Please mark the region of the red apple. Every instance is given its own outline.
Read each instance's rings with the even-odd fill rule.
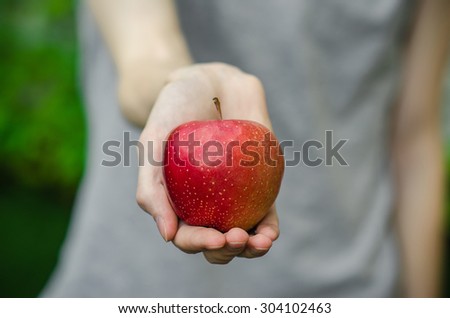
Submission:
[[[180,125],[169,134],[166,145],[163,170],[168,197],[176,214],[189,225],[211,227],[225,233],[235,226],[248,231],[261,221],[275,201],[279,191],[284,170],[284,158],[278,141],[271,131],[259,123],[243,120],[211,120],[207,121],[193,121]]]

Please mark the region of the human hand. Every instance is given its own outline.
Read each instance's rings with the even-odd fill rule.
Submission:
[[[233,228],[225,234],[211,228],[190,226],[178,219],[168,199],[164,185],[162,165],[150,164],[148,156],[158,162],[163,162],[163,142],[170,132],[179,125],[194,120],[204,120],[219,119],[219,114],[213,106],[212,99],[217,96],[222,102],[222,119],[239,119],[256,121],[271,129],[271,125],[266,107],[264,92],[261,82],[255,77],[245,73],[234,67],[220,63],[198,64],[180,69],[171,74],[168,84],[163,88],[151,112],[139,141],[144,145],[144,162],[140,164],[137,194],[137,203],[154,218],[161,235],[166,241],[170,241],[181,250],[187,253],[195,253],[202,252],[208,261],[215,264],[226,264],[236,256],[250,258],[258,257],[267,253],[279,235],[278,220],[274,205],[265,217],[256,227],[254,233],[250,234],[240,228]]]

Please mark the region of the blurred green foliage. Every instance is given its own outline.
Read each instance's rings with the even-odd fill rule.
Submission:
[[[74,1],[47,0],[43,1],[33,0],[24,1],[0,0],[0,42],[2,47],[0,53],[0,85],[2,93],[0,95],[0,182],[15,183],[41,189],[50,189],[60,197],[70,198],[76,188],[82,172],[85,153],[84,149],[85,129],[83,113],[77,88],[76,69],[76,43],[74,23]]]
[[[56,263],[57,255],[69,222],[71,206],[83,169],[85,154],[85,128],[84,115],[77,83],[77,45],[75,27],[75,13],[76,1],[42,0],[15,1],[11,0],[0,0],[0,85],[1,89],[0,100],[0,297],[35,297],[44,285]]]
[[[59,250],[64,238],[70,217],[71,204],[53,200],[32,189],[20,188],[6,188],[0,192],[0,239],[0,297],[36,297],[45,285],[56,264]]]

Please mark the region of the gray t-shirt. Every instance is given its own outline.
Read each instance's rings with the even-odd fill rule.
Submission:
[[[255,260],[235,259],[227,266],[209,265],[201,255],[186,255],[162,240],[151,218],[140,210],[135,202],[137,171],[134,156],[132,167],[102,167],[102,144],[108,140],[123,140],[124,131],[131,131],[131,138],[138,139],[139,131],[125,120],[120,113],[116,93],[117,78],[112,61],[89,12],[83,6],[80,11],[80,35],[83,58],[83,85],[89,125],[89,155],[86,174],[80,189],[69,232],[63,248],[58,266],[43,295],[61,297],[223,297],[292,297],[321,296],[385,297],[394,295],[399,274],[399,260],[392,223],[394,197],[388,149],[391,111],[397,88],[403,35],[408,24],[411,3],[403,0],[272,0],[195,0],[177,2],[182,27],[194,58],[197,62],[220,61],[235,65],[261,78],[266,90],[268,105],[275,131],[280,140],[292,140],[296,146],[284,149],[286,160],[292,164],[292,158],[307,140],[325,141],[326,130],[333,131],[333,146],[340,139],[349,139],[340,152],[349,166],[340,166],[334,158],[332,166],[307,167],[304,163],[287,167],[277,204],[279,212],[281,235],[268,255]],[[311,158],[324,157],[324,149],[309,153]]]

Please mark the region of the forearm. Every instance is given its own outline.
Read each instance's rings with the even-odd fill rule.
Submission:
[[[179,25],[173,1],[169,0],[87,0],[90,8],[98,24],[116,65],[119,77],[119,96],[123,113],[131,121],[141,126],[145,123],[151,108],[167,78],[168,74],[177,69],[191,63],[191,58]]]
[[[403,87],[399,101],[399,109],[395,126],[393,148],[394,149],[397,186],[397,222],[402,255],[402,276],[403,295],[413,297],[427,297],[439,295],[440,290],[443,247],[443,229],[444,175],[440,120],[440,111],[442,80],[448,49],[450,25],[448,20],[450,4],[448,0],[423,1],[407,54],[405,67]]]
[[[435,129],[429,129],[420,133],[414,143],[398,147],[397,176],[398,194],[397,217],[402,259],[402,295],[408,297],[434,297],[439,296],[441,287],[442,275],[444,221],[443,219],[444,185],[444,175],[442,155],[442,147],[440,141],[440,132]]]

